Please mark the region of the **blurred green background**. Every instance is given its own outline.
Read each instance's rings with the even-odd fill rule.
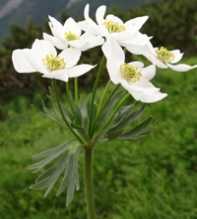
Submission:
[[[94,177],[97,209],[101,219],[197,219],[197,94],[197,70],[185,73],[177,73],[170,70],[164,71],[160,70],[154,80],[155,84],[170,95],[166,100],[156,104],[148,105],[144,116],[152,114],[154,121],[150,135],[138,141],[128,142],[114,141],[110,143],[98,145],[95,154],[95,179]],[[65,205],[65,194],[57,199],[53,193],[44,199],[42,192],[28,189],[36,177],[27,168],[31,163],[31,157],[42,150],[59,144],[69,138],[67,132],[58,128],[43,112],[41,102],[46,100],[48,87],[51,82],[36,75],[20,75],[14,72],[11,61],[11,54],[13,49],[26,47],[30,46],[35,38],[40,37],[42,32],[48,31],[46,18],[42,26],[30,19],[22,26],[15,25],[10,26],[10,32],[1,37],[0,44],[0,183],[0,219],[71,219],[85,219],[85,207],[83,192],[83,180],[81,176],[81,189],[76,194],[74,201],[68,209]],[[197,0],[165,0],[155,3],[142,5],[128,10],[118,7],[111,7],[110,10],[126,20],[136,16],[149,15],[150,19],[144,27],[142,31],[153,37],[153,42],[155,46],[165,45],[169,48],[179,48],[186,53],[185,63],[197,64]],[[95,74],[90,74],[80,79],[80,87],[86,92],[91,86]],[[100,54],[96,48],[84,55],[83,60],[89,63],[96,63]],[[64,21],[70,11],[65,9],[58,17]],[[101,89],[107,78],[107,72],[104,71],[100,85]],[[127,5],[129,9],[129,1],[127,1]]]

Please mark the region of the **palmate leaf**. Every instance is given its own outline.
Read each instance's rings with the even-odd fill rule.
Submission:
[[[40,174],[36,180],[34,185],[30,188],[37,189],[44,189],[45,191],[44,196],[47,196],[59,181],[59,187],[56,194],[59,195],[66,190],[67,194],[66,202],[67,206],[70,204],[74,196],[74,192],[79,189],[79,181],[78,164],[78,160],[80,149],[79,145],[72,143],[68,144],[64,144],[45,151],[33,157],[33,159],[37,162],[30,167],[34,172],[40,172]]]
[[[59,157],[63,154],[68,150],[68,144],[63,144],[53,148],[40,153],[39,154],[34,156],[33,159],[34,160],[37,162],[30,166],[30,169],[37,171],[39,171],[49,164],[50,163]]]

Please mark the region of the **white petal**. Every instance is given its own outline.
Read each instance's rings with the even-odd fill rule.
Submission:
[[[67,49],[67,44],[65,40],[64,42],[59,39],[60,38],[54,37],[46,33],[43,33],[43,37],[45,41],[46,40],[50,42],[52,44],[57,48],[61,50],[65,49],[66,47]]]
[[[52,33],[55,37],[62,38],[63,38],[64,32],[64,28],[62,24],[53,17],[49,16],[49,21],[50,19],[49,26],[50,28]]]
[[[34,65],[39,72],[44,73],[46,72],[46,68],[43,64],[43,60],[46,56],[50,54],[56,56],[57,54],[57,52],[53,45],[49,42],[45,40],[35,40],[33,44],[32,49],[30,52],[31,54],[31,58]]]
[[[140,30],[141,28],[148,19],[150,17],[146,16],[141,16],[143,17],[137,17],[126,22],[125,25],[130,29]]]
[[[180,52],[182,51],[178,50],[172,50],[174,51],[170,51],[173,53],[174,57],[173,61],[170,62],[173,64],[179,62],[183,57],[184,54]]]
[[[78,65],[70,69],[68,69],[68,76],[71,78],[79,77],[79,76],[83,75],[88,72],[96,66],[85,64],[80,64],[82,65]]]
[[[128,82],[124,81],[121,82],[121,83],[124,88],[137,100],[146,103],[153,103],[159,101],[163,99],[168,95],[160,92],[159,89],[145,89],[145,87],[149,87],[149,85],[146,86],[141,88],[140,86],[133,86],[133,84],[129,84]],[[149,83],[148,80],[147,82]],[[153,84],[152,86],[154,87]]]
[[[82,47],[82,51],[86,51],[92,48],[102,45],[104,43],[104,39],[102,37],[98,36],[94,36],[87,33],[86,33],[82,35],[81,38],[83,41],[87,42],[83,48]]]
[[[168,64],[169,67],[173,70],[179,72],[184,72],[189,71],[193,69],[197,68],[197,65],[192,66],[185,64],[172,65]]]
[[[64,58],[66,64],[66,68],[69,68],[75,66],[78,62],[80,58],[81,54],[81,51],[77,49],[72,48],[68,48],[64,50],[57,56]]]
[[[99,27],[93,20],[89,18],[90,19],[88,19],[84,21],[79,22],[78,24],[80,25],[81,29],[85,31],[86,32],[90,33],[94,35],[101,35],[101,31]]]
[[[83,40],[83,38],[78,39],[80,40],[74,40],[69,42],[69,44],[70,46],[79,50],[82,51],[84,47],[85,48],[88,44],[88,41]]]
[[[147,67],[142,69],[142,71],[143,77],[144,77],[149,80],[152,80],[154,77],[156,73],[156,67],[153,65],[151,65]]]
[[[162,100],[167,97],[167,94],[166,93],[158,92],[160,91],[156,92],[140,92],[133,90],[131,92],[132,95],[135,99],[140,101],[144,103],[154,103]]]
[[[119,23],[120,24],[124,24],[122,20],[116,16],[109,14],[108,16],[107,14],[106,20],[108,20]]]
[[[155,51],[150,41],[150,39],[147,35],[139,33],[135,33],[135,35],[131,36],[133,37],[121,43],[122,45],[123,46],[130,52],[137,55],[142,55],[146,56],[146,54],[154,53],[155,55]]]
[[[85,19],[89,19],[90,18],[89,14],[90,6],[89,4],[86,4],[84,10],[84,17]]]
[[[150,81],[143,77],[140,79],[140,80],[134,83],[132,83],[132,86],[136,88],[135,89],[140,91],[144,91],[144,92],[148,90],[152,92],[153,91],[158,91],[161,89],[156,87],[150,82]]]
[[[109,75],[111,81],[115,84],[119,84],[121,80],[120,68],[120,64],[116,62],[113,62],[109,60],[107,62],[107,68]]]
[[[85,30],[83,31],[88,32],[95,35],[100,35],[100,30],[97,24],[91,19],[89,15],[89,11],[90,5],[88,4],[86,4],[84,11],[84,16],[85,20],[83,21],[78,22],[78,23],[82,30]]]
[[[116,63],[120,65],[123,64],[124,64],[125,60],[125,55],[123,50],[118,44],[115,40],[111,39],[109,39],[103,44],[102,49],[102,50],[104,54],[107,59],[108,60],[112,63]]]
[[[44,55],[51,54],[55,56],[57,55],[57,52],[53,45],[48,41],[44,40],[40,40],[36,39],[33,44],[32,46],[32,50],[35,50],[36,54],[37,52],[37,57],[43,58],[46,56]]]
[[[18,50],[14,50],[12,54],[12,60],[15,70],[20,73],[27,73],[36,72],[36,71],[35,67],[33,67],[31,62],[30,61],[30,49],[16,49]]]
[[[41,77],[47,78],[60,80],[66,82],[68,81],[68,72],[64,69],[65,70],[60,70],[47,73],[43,74],[43,76]]]
[[[132,39],[132,42],[129,42],[136,45],[148,45],[154,52],[154,49],[152,45],[150,39],[151,41],[151,37],[148,36],[148,35],[140,33],[141,32],[136,32]]]
[[[106,13],[106,9],[107,9],[105,5],[103,5],[99,7],[98,8],[96,11],[96,20],[98,24],[102,24],[104,19],[104,17]]]
[[[136,66],[138,68],[142,69],[144,67],[144,63],[137,61],[132,62],[128,63],[128,64]]]
[[[72,18],[68,18],[65,23],[64,26],[64,30],[65,34],[67,32],[73,32],[77,35],[80,36],[81,34],[81,29],[77,22]]]
[[[147,50],[147,45],[142,45],[130,44],[128,45],[129,44],[125,45],[125,48],[131,53],[137,55],[142,55],[146,54]]]
[[[115,33],[110,33],[110,36],[117,41],[118,41],[119,44],[122,45],[122,42],[128,41],[131,42],[134,38],[134,33],[132,33],[126,30],[126,31]]]

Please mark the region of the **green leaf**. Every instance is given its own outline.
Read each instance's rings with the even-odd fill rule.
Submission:
[[[124,133],[120,136],[119,135],[118,139],[125,140],[131,140],[136,139],[143,136],[149,132],[148,128],[151,122],[152,122],[152,118],[148,118],[139,125],[129,131],[128,131]]]
[[[80,148],[78,144],[68,145],[69,144],[64,144],[51,149],[45,151],[37,155],[33,158],[39,161],[32,165],[31,169],[41,172],[41,173],[36,180],[34,185],[30,188],[37,189],[42,189],[46,190],[44,195],[45,197],[49,194],[56,184],[57,184],[58,180],[62,180],[57,191],[56,195],[60,195],[62,193],[66,190],[67,192],[66,204],[69,205],[73,199],[75,191],[79,189],[78,157],[80,152]]]
[[[125,129],[129,126],[141,116],[144,111],[145,105],[144,105],[138,110],[134,112],[133,113],[133,109],[132,109],[134,105],[132,103],[131,105],[124,107],[120,113],[121,114],[117,116],[115,124],[109,129],[108,134],[110,136],[115,136],[118,134],[116,133],[121,133],[123,129]]]
[[[106,98],[101,110],[101,111],[98,117],[97,118],[96,122],[95,127],[96,130],[100,129],[100,125],[101,127],[108,119],[113,112],[114,109],[117,104],[117,102],[119,102],[123,95],[122,91],[121,90],[117,90],[117,91],[113,93],[107,98]]]
[[[69,144],[63,144],[56,147],[50,149],[38,154],[33,157],[33,161],[34,160],[38,161],[29,167],[29,168],[33,170],[38,171],[43,168],[56,159],[66,152],[68,149]]]
[[[72,154],[70,157],[68,166],[69,172],[68,170],[67,181],[68,185],[67,186],[67,197],[66,202],[67,206],[72,202],[74,195],[75,190],[78,190],[79,188],[79,182],[78,165],[78,154],[76,153],[77,154]]]

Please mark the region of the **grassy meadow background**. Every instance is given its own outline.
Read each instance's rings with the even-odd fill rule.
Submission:
[[[96,201],[99,219],[197,219],[197,93],[197,70],[185,73],[179,73],[168,70],[159,70],[154,82],[169,94],[168,98],[161,102],[147,106],[144,117],[151,114],[154,120],[150,135],[137,141],[127,142],[118,141],[97,145],[94,165]],[[37,176],[28,171],[28,167],[32,162],[32,155],[61,143],[69,138],[67,131],[59,128],[44,114],[41,102],[46,100],[47,91],[50,81],[42,79],[37,75],[18,75],[14,72],[10,59],[11,51],[15,48],[30,46],[35,37],[40,37],[41,31],[46,30],[46,26],[40,27],[30,22],[25,28],[15,26],[11,28],[11,32],[9,36],[1,40],[0,47],[0,184],[0,219],[72,219],[86,219],[82,173],[81,176],[81,187],[70,207],[66,209],[65,202],[66,195],[56,198],[54,193],[50,194],[47,198],[43,198],[43,192],[29,189]],[[125,19],[146,14],[150,15],[150,24],[146,25],[144,30],[151,35],[155,35],[154,45],[166,44],[169,48],[178,47],[186,51],[186,63],[193,64],[197,63],[197,0],[177,0],[173,1],[169,0],[157,5],[150,5],[126,12],[113,9]],[[85,94],[94,77],[90,75],[80,79],[80,86]],[[95,63],[99,54],[93,50],[83,58],[89,62]],[[107,77],[107,72],[104,72],[100,85],[101,89]],[[62,19],[67,15],[63,14]]]

